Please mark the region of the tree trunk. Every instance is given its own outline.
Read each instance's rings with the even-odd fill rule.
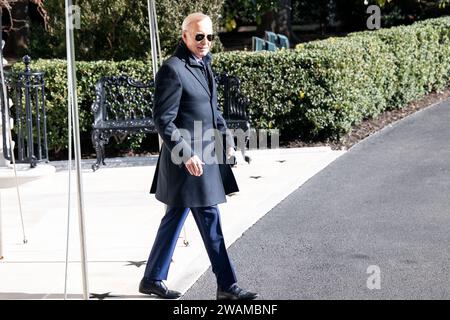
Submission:
[[[291,45],[300,42],[298,38],[294,33],[292,29],[292,0],[279,0],[279,5],[277,11],[270,11],[263,15],[261,25],[259,25],[257,30],[258,34],[264,34],[264,31],[273,31],[273,32],[285,35],[289,38]]]
[[[9,31],[8,40],[5,46],[4,50],[5,56],[17,57],[19,53],[23,50],[27,48],[28,43],[27,43],[29,34],[28,1],[22,0],[23,1],[18,1],[12,5],[11,14],[14,20],[13,26],[13,30]]]
[[[274,21],[276,12],[272,11],[268,11],[262,15],[261,22],[261,24],[257,26],[257,35],[261,37],[264,37],[264,32],[267,31],[275,31],[275,25]]]

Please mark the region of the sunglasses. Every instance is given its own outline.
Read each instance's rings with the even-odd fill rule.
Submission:
[[[196,34],[195,36],[195,40],[198,42],[202,41],[205,37],[205,35],[207,39],[210,43],[211,42],[214,40],[215,36],[214,34],[207,34],[209,35],[201,34]]]

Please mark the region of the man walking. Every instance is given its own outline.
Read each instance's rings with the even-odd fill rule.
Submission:
[[[182,25],[182,39],[173,56],[163,63],[156,76],[153,117],[156,128],[164,142],[159,157],[150,193],[155,193],[156,198],[167,205],[167,210],[161,221],[147,264],[144,276],[139,287],[140,292],[146,294],[154,294],[163,298],[176,299],[182,295],[178,292],[168,289],[163,282],[167,277],[171,260],[179,234],[189,211],[191,211],[198,227],[211,262],[212,268],[217,280],[217,299],[251,300],[257,298],[257,294],[244,290],[238,286],[235,272],[227,252],[222,231],[219,210],[217,204],[226,202],[226,194],[239,191],[232,170],[228,164],[222,164],[222,139],[215,139],[213,150],[217,157],[211,156],[211,142],[204,139],[206,133],[216,130],[225,137],[226,151],[226,158],[230,158],[234,153],[234,141],[218,108],[216,87],[210,65],[211,59],[210,47],[214,38],[211,18],[201,13],[193,13],[186,17]]]

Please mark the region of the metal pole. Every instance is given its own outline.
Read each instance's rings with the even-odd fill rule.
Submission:
[[[42,99],[42,107],[44,126],[43,131],[44,129],[44,140],[45,156],[47,163],[49,160],[48,150],[47,135],[47,127],[46,125],[47,121],[47,117],[45,107],[45,81],[46,80],[42,79],[43,86],[41,91]]]
[[[158,66],[157,47],[156,41],[154,19],[155,21],[155,14],[153,10],[154,7],[153,2],[155,0],[147,0],[148,8],[148,16],[150,37],[151,51],[152,61],[152,65],[153,79],[155,79],[156,74]]]
[[[23,81],[22,75],[19,74],[19,79],[17,83],[16,96],[16,101],[15,105],[16,109],[16,121],[15,125],[17,134],[18,154],[18,160],[23,162],[24,158],[24,154],[23,152],[24,148],[24,144],[25,142],[23,133],[24,127],[22,124],[22,120],[23,116],[22,113],[23,109],[22,98],[22,79]]]
[[[34,154],[33,131],[33,124],[32,120],[33,120],[31,105],[30,100],[30,80],[29,75],[25,75],[25,98],[26,120],[26,125],[28,133],[27,148],[28,153],[27,155],[30,161],[30,166],[34,168],[33,158]]]
[[[83,289],[83,296],[85,300],[89,300],[88,274],[86,244],[84,211],[83,190],[83,185],[81,167],[81,153],[79,127],[79,120],[76,84],[75,58],[73,24],[71,20],[72,16],[71,13],[73,8],[72,4],[72,0],[65,0],[66,37],[68,86],[68,107],[72,109],[74,123],[73,124],[73,131],[75,158],[77,178],[77,195],[78,205],[79,223],[81,258]]]
[[[161,54],[158,31],[156,10],[154,0],[147,0],[148,6],[148,13],[149,27],[150,39],[151,49],[152,63],[153,81],[155,81],[156,75],[159,68],[158,63],[158,52],[161,60],[162,59]],[[159,141],[159,148],[161,151],[162,143],[163,143],[162,138],[158,135]]]
[[[0,260],[4,259],[3,258],[3,240],[2,223],[2,218],[1,201],[1,192],[0,195]]]
[[[159,31],[157,19],[157,14],[156,10],[155,1],[153,0],[152,3],[153,18],[154,32],[157,45],[157,50],[159,58],[159,65],[162,65],[163,61],[162,60],[161,48],[160,44]]]
[[[161,54],[158,31],[157,22],[157,18],[155,4],[154,0],[147,0],[148,6],[148,15],[149,25],[150,39],[151,49],[152,63],[153,81],[155,81],[156,75],[159,68],[157,59],[162,59]],[[162,138],[158,135],[159,141],[159,148],[161,151],[162,143],[163,143]],[[158,58],[158,52],[160,57]]]
[[[0,194],[0,260],[4,259],[3,258],[3,242],[2,237],[3,239],[2,219],[1,200],[1,192]],[[0,56],[2,65],[0,66],[3,70],[3,54],[2,41],[3,43],[2,34],[2,14],[3,12],[0,8],[0,48],[1,52]],[[6,101],[4,101],[4,107],[6,113],[7,106]],[[6,116],[1,118],[6,120]],[[7,130],[2,130],[4,131],[6,135]],[[3,121],[2,125],[5,125],[3,124],[7,121]],[[4,147],[8,144],[4,143]],[[3,137],[3,140],[5,140],[5,137]]]
[[[71,206],[71,187],[72,165],[72,125],[73,121],[72,108],[69,107],[68,110],[68,208],[67,213],[66,236],[66,247],[65,266],[64,289],[64,300],[67,300],[67,294],[68,274],[69,252],[70,230]]]
[[[40,110],[38,94],[39,87],[37,85],[34,89],[35,97],[36,118],[36,122],[37,140],[37,144],[38,150],[37,155],[38,159],[36,160],[41,161],[42,159],[42,152],[41,133],[41,121]]]

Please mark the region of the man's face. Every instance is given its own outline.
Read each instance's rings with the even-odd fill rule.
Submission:
[[[184,31],[182,35],[183,40],[190,51],[198,58],[202,58],[208,54],[212,45],[212,41],[207,40],[209,36],[213,34],[212,27],[212,22],[208,19],[204,19],[202,20],[193,22],[188,26],[188,30]],[[201,35],[203,35],[203,39],[199,41],[195,39],[201,38]]]

